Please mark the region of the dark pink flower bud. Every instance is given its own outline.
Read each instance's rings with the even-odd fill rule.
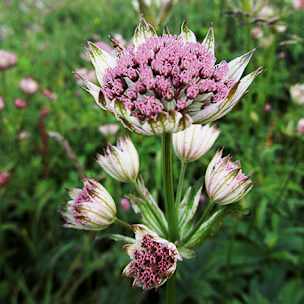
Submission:
[[[27,102],[25,100],[18,98],[15,100],[15,105],[17,109],[23,109],[27,107]]]
[[[122,198],[120,203],[123,210],[127,212],[128,210],[129,212],[130,207],[130,203],[128,199],[126,198]]]
[[[10,178],[10,173],[6,171],[2,171],[1,173],[0,171],[0,188],[3,187],[9,182]]]

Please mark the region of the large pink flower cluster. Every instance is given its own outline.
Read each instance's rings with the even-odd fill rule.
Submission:
[[[170,35],[165,35],[160,37],[152,37],[148,39],[137,48],[131,47],[125,49],[119,58],[116,66],[107,70],[104,76],[104,84],[103,93],[109,99],[114,101],[117,100],[123,102],[124,106],[130,110],[133,115],[143,120],[156,119],[161,112],[171,110],[182,111],[189,105],[201,94],[206,94],[210,93],[211,98],[209,102],[215,102],[223,100],[227,97],[229,90],[233,86],[233,81],[225,79],[228,73],[228,64],[224,62],[216,64],[216,57],[203,44],[196,42],[186,42],[181,37]]]

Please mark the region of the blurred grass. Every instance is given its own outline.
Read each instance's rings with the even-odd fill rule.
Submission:
[[[130,282],[121,276],[121,271],[128,260],[118,244],[103,239],[99,240],[94,233],[64,230],[58,211],[67,199],[66,189],[80,185],[80,179],[74,167],[58,144],[50,140],[47,158],[48,176],[44,173],[38,124],[41,108],[47,107],[51,110],[46,120],[47,130],[60,132],[70,142],[88,176],[101,178],[118,203],[124,193],[133,190],[124,185],[120,185],[106,176],[95,163],[95,155],[105,146],[107,139],[98,132],[98,126],[114,119],[97,109],[90,97],[79,88],[72,73],[78,67],[91,67],[79,57],[86,42],[96,36],[105,41],[109,33],[121,33],[126,39],[130,39],[137,20],[129,1],[107,0],[44,1],[44,7],[37,8],[34,1],[14,1],[0,3],[0,24],[9,27],[13,33],[1,42],[1,48],[15,51],[18,56],[18,66],[6,73],[6,108],[0,115],[0,170],[10,170],[12,174],[11,182],[0,191],[0,303],[143,303],[159,301],[159,291],[146,294],[130,287]],[[245,217],[227,219],[222,230],[199,250],[197,258],[183,263],[179,273],[179,303],[303,303],[304,263],[303,217],[304,213],[303,190],[303,139],[295,134],[294,129],[299,118],[304,116],[303,107],[292,104],[287,90],[292,83],[304,81],[303,44],[280,46],[280,41],[289,39],[291,35],[303,35],[304,14],[299,12],[283,17],[289,28],[286,33],[276,34],[274,43],[269,48],[258,48],[248,71],[263,65],[264,72],[251,87],[249,93],[235,110],[217,123],[222,132],[216,147],[224,146],[226,152],[241,160],[245,171],[253,176],[255,187],[243,204],[251,210]],[[186,0],[175,8],[168,25],[172,32],[178,32],[181,22],[186,19],[199,38],[203,37],[210,23],[215,27],[218,59],[231,59],[255,47],[257,43],[250,36],[250,26],[226,14],[227,8],[225,1],[212,1]],[[150,188],[161,189],[159,165],[153,166],[159,158],[159,137],[147,138],[132,136],[140,153],[142,173]],[[59,97],[54,103],[39,93],[32,97],[26,110],[21,111],[14,108],[14,98],[23,97],[18,87],[20,79],[28,75],[39,81],[40,87],[52,89]],[[201,176],[211,156],[212,152],[196,164],[191,164],[187,176],[191,182]],[[21,130],[27,130],[31,135],[29,139],[21,141],[16,138]],[[121,215],[136,223],[137,218],[131,212]],[[264,112],[265,102],[272,103],[272,112]],[[174,168],[178,176],[178,162]],[[282,6],[283,1],[273,1]],[[121,128],[120,135],[127,132]],[[286,57],[280,59],[281,52]]]

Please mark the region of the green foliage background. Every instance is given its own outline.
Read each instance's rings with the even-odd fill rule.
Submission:
[[[71,144],[85,170],[86,175],[101,179],[118,203],[124,194],[133,190],[127,186],[120,185],[105,175],[95,162],[95,157],[109,141],[115,142],[115,138],[105,138],[98,131],[98,126],[115,120],[96,108],[91,97],[79,88],[72,73],[78,67],[91,67],[79,57],[87,40],[94,39],[94,34],[106,41],[108,33],[120,33],[127,39],[131,38],[137,19],[129,1],[105,0],[44,1],[44,8],[37,8],[34,1],[14,0],[0,3],[0,24],[12,29],[13,34],[0,42],[0,48],[15,51],[18,56],[18,66],[6,73],[6,91],[1,93],[6,101],[6,109],[0,113],[0,170],[9,170],[12,175],[9,185],[0,189],[0,303],[158,303],[162,297],[162,290],[146,293],[130,287],[130,282],[121,276],[121,271],[128,261],[119,244],[102,238],[101,234],[64,229],[58,211],[68,198],[66,189],[80,185],[80,178],[73,164],[67,158],[61,146],[50,139],[47,157],[48,175],[45,174],[45,162],[42,158],[39,130],[39,112],[44,106],[51,110],[45,122],[47,130],[60,132]],[[242,218],[227,218],[221,230],[202,246],[195,259],[184,262],[179,266],[178,283],[178,303],[226,303],[233,304],[304,303],[304,232],[303,221],[304,211],[303,188],[304,166],[304,137],[297,135],[295,130],[298,119],[304,116],[303,107],[292,104],[288,91],[291,84],[304,81],[303,43],[279,45],[281,41],[288,40],[295,35],[303,36],[304,11],[285,15],[283,19],[288,25],[287,32],[275,35],[275,41],[267,48],[258,48],[247,72],[263,65],[264,72],[251,87],[249,93],[233,111],[217,123],[222,132],[216,146],[225,146],[225,153],[231,153],[235,159],[240,159],[245,171],[251,174],[256,186],[241,204],[247,211]],[[178,33],[181,22],[186,19],[190,27],[201,40],[211,23],[215,29],[218,59],[231,59],[255,47],[257,43],[250,35],[251,26],[226,13],[229,9],[225,1],[188,0],[177,5],[168,24],[171,32]],[[160,155],[160,138],[133,135],[141,160],[141,171],[150,189],[161,190]],[[40,93],[30,99],[28,108],[22,111],[15,108],[14,99],[23,95],[18,88],[19,80],[28,75],[38,80],[41,88],[50,88],[58,94],[58,100],[51,102]],[[203,174],[215,148],[207,156],[190,166],[186,174],[190,185]],[[127,214],[120,209],[121,217],[135,223],[138,219],[130,210]],[[27,140],[19,141],[17,136],[21,129],[32,134]],[[265,102],[272,103],[272,112],[264,112]],[[178,177],[179,164],[176,160],[175,177]],[[283,1],[270,1],[282,5],[289,6]],[[119,134],[126,134],[121,127]]]

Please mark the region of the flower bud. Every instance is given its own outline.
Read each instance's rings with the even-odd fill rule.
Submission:
[[[97,161],[102,168],[111,176],[115,179],[121,182],[128,182],[136,180],[139,172],[139,157],[137,151],[129,137],[125,137],[119,139],[116,146],[109,145],[105,151],[104,155],[98,154]]]
[[[5,104],[4,99],[1,95],[0,97],[0,112],[5,108]]]
[[[106,228],[114,222],[116,214],[116,207],[112,197],[103,186],[93,179],[85,179],[83,189],[73,189],[70,193],[72,200],[68,202],[66,209],[62,214],[66,222],[65,227],[87,230],[102,230]]]
[[[290,87],[290,94],[293,102],[299,105],[304,105],[304,84],[296,84]]]
[[[134,279],[133,286],[141,287],[144,289],[150,289],[159,287],[163,284],[172,276],[176,269],[177,260],[181,260],[181,257],[177,250],[176,246],[172,243],[159,237],[158,235],[151,231],[143,225],[133,225],[136,241],[132,244],[128,244],[124,247],[131,259],[131,262],[127,265],[123,271],[123,274]]]
[[[15,100],[15,107],[18,109],[23,109],[27,107],[27,102],[25,100],[18,98]]]
[[[199,125],[192,125],[183,131],[173,134],[173,140],[172,138],[173,146],[176,156],[183,161],[188,162],[194,161],[198,159],[206,153],[212,146],[218,137],[220,132],[217,128],[207,125],[203,126]]]
[[[222,158],[222,151],[218,151],[214,156],[208,166],[205,178],[205,183],[207,192],[210,199],[215,202],[219,204],[224,205],[232,203],[239,200],[243,197],[249,192],[252,187],[252,181],[246,176],[242,172],[239,162],[232,162],[231,157],[227,156]]]
[[[0,171],[0,188],[3,187],[9,182],[10,178],[10,173],[6,171]]]

